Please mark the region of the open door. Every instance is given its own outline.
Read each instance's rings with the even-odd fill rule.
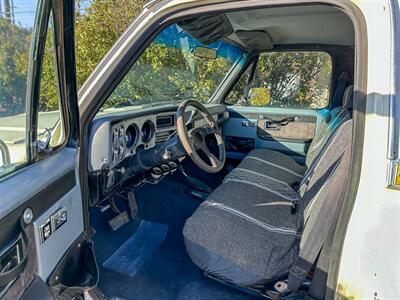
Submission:
[[[31,15],[32,22],[4,17],[0,17],[0,49],[5,59],[0,62],[0,150],[0,299],[52,299],[53,295],[71,299],[97,283],[96,265],[91,254],[91,244],[86,241],[83,219],[82,198],[77,168],[79,125],[75,74],[74,39],[74,1],[50,0],[30,1],[35,13]],[[2,68],[6,64],[8,68]]]

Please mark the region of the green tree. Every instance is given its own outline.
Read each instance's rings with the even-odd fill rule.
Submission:
[[[95,67],[120,36],[132,22],[137,15],[141,12],[146,1],[142,0],[92,0],[87,8],[82,12],[78,11],[76,17],[76,52],[77,80],[78,86],[81,86],[94,69]]]
[[[303,51],[296,52],[271,52],[260,55],[252,85],[255,88],[267,88],[269,96],[263,100],[258,98],[255,100],[251,98],[250,105],[259,106],[271,105],[277,107],[289,107],[320,108],[325,107],[328,102],[332,65],[330,56],[324,52]],[[227,100],[229,104],[236,104],[242,99],[246,90],[250,69],[249,67],[229,94]]]
[[[9,20],[0,17],[0,116],[12,115],[25,112],[26,83],[28,67],[30,42],[31,31],[12,24]]]

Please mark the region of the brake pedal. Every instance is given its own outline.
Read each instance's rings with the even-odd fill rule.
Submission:
[[[136,194],[132,191],[131,191],[127,193],[128,199],[128,203],[131,215],[132,220],[135,220],[138,216],[138,207],[135,195]]]
[[[129,222],[129,217],[127,212],[125,211],[108,221],[108,223],[112,230],[115,231],[117,230]]]

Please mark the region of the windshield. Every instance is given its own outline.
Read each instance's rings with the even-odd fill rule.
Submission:
[[[131,109],[162,104],[180,102],[186,99],[192,99],[202,102],[207,102],[233,66],[241,57],[243,53],[242,49],[223,41],[219,41],[206,46],[192,37],[177,25],[173,24],[162,31],[153,41],[142,54],[102,107],[101,112],[106,113],[121,109]]]

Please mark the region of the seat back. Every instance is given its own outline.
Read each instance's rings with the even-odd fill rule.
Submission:
[[[352,136],[352,120],[350,119],[341,124],[327,142],[326,146],[319,156],[313,169],[308,175],[308,177],[300,188],[299,217],[298,227],[300,232],[303,232],[300,244],[300,249],[307,238],[309,231],[315,224],[315,220],[320,208],[324,203],[326,196],[331,189],[337,189],[338,178],[339,174],[339,168],[349,168],[350,162],[350,156]]]
[[[330,111],[329,115],[325,119],[322,123],[317,134],[312,141],[308,150],[306,158],[306,166],[311,168],[311,166],[323,147],[326,143],[330,135],[342,124],[347,120],[351,118],[351,114],[353,97],[353,86],[351,85],[346,88],[343,94],[342,106],[336,107]]]

